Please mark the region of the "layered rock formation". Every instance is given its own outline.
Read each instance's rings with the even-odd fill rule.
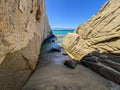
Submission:
[[[74,33],[70,33],[67,35],[66,36],[62,44],[63,47],[70,56],[77,60],[79,60],[89,53],[93,51],[107,52],[116,53],[120,53],[120,45],[119,47],[120,41],[120,9],[120,5],[119,0],[109,0],[99,11],[96,15],[95,15],[88,21],[81,25],[76,29]]]
[[[50,26],[49,26],[47,17],[45,11],[44,0],[0,0],[0,90],[19,90],[24,84],[35,68],[36,66],[38,57],[40,53],[40,47],[44,39],[45,39],[51,35]]]
[[[77,60],[79,60],[83,57],[89,53],[93,51],[107,52],[116,53],[120,53],[120,45],[119,47],[120,41],[120,8],[120,1],[118,0],[109,0],[99,11],[96,15],[95,15],[88,21],[81,25],[76,29],[74,33],[66,35],[66,36],[62,44],[63,47],[69,55],[73,58]]]
[[[115,77],[120,75],[120,69],[119,67],[120,65],[118,57],[120,54],[120,0],[110,0],[104,4],[101,8],[96,15],[95,15],[89,20],[83,24],[78,27],[75,31],[74,33],[70,33],[66,35],[62,44],[62,45],[65,50],[73,59],[78,60],[82,60],[83,58],[84,57],[90,53],[94,52],[95,51],[99,52],[99,54],[102,53],[107,53],[107,56],[111,61],[107,61],[105,61],[106,58],[104,60],[104,61],[100,61],[104,59],[101,59],[96,61],[95,59],[91,62],[93,63],[88,63],[89,61],[87,58],[87,62],[83,63],[85,64],[92,69],[94,68],[94,71],[96,71],[109,79],[110,79],[120,84],[120,80],[116,78]],[[118,58],[117,62],[113,62],[114,60],[114,58],[109,56],[108,53],[110,54],[111,53],[115,55],[112,55]],[[117,69],[113,66],[117,65]],[[109,68],[105,67],[108,66]],[[99,64],[97,63],[100,62]],[[107,58],[107,60],[109,59]],[[94,63],[96,64],[93,64]]]

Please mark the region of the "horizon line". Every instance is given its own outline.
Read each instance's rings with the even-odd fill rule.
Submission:
[[[53,27],[50,29],[74,29],[76,28],[68,27]]]

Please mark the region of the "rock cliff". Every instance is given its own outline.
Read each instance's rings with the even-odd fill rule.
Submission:
[[[120,53],[120,45],[119,47],[120,41],[120,8],[120,1],[118,0],[110,0],[104,4],[101,8],[96,15],[95,15],[89,20],[83,24],[78,27],[75,31],[76,32],[67,34],[62,44],[63,47],[68,54],[73,58],[77,60],[81,60],[85,55],[94,51],[105,52],[116,53]]]
[[[62,44],[62,45],[65,50],[73,59],[81,61],[84,65],[88,67],[94,71],[107,78],[115,82],[120,85],[120,0],[110,0],[104,4],[98,12],[98,13],[94,15],[91,19],[86,22],[78,27],[75,31],[74,33],[70,33],[66,35]]]
[[[45,9],[44,0],[0,0],[0,90],[19,90],[24,84],[28,78],[34,70],[36,66],[38,57],[40,53],[40,48],[43,41],[45,39],[51,35],[50,27],[48,21],[45,11]]]

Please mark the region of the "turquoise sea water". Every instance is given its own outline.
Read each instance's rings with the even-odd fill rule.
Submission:
[[[75,30],[52,30],[54,34],[67,34],[69,32],[73,32]]]
[[[57,38],[56,42],[60,44],[63,40],[63,39],[67,33],[71,32],[71,33],[75,30],[52,30],[53,33]]]

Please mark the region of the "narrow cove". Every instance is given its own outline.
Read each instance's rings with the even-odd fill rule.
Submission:
[[[77,66],[75,69],[71,69],[67,67],[64,65],[64,61],[68,60],[72,60],[71,59],[68,55],[66,55],[64,51],[60,45],[61,41],[63,38],[65,34],[61,36],[60,36],[59,37],[59,33],[54,33],[54,30],[53,33],[57,36],[55,37],[51,38],[45,41],[42,46],[41,50],[41,54],[39,58],[39,62],[37,67],[35,71],[30,78],[27,83],[23,88],[22,90],[95,90],[96,87],[97,89],[98,90],[110,90],[115,88],[115,90],[119,90],[120,86],[102,77],[96,73],[85,67],[82,64],[78,65]],[[52,48],[56,48],[60,50],[60,52],[56,51],[50,52],[48,51]],[[54,42],[55,39],[56,41],[56,37],[57,37],[57,41]],[[60,32],[60,34],[61,35],[62,32]]]

